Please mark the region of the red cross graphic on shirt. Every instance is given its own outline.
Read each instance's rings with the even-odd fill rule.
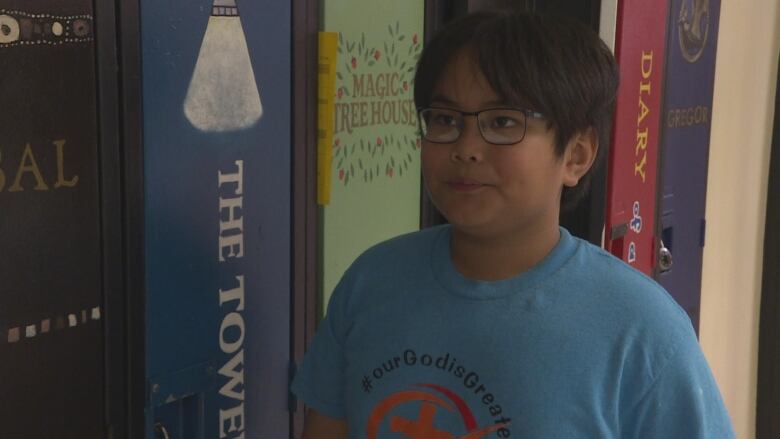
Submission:
[[[432,388],[444,394],[454,402],[451,404],[431,393],[418,390],[411,390],[399,392],[391,395],[380,402],[371,413],[367,424],[366,437],[370,439],[376,439],[382,422],[392,409],[403,404],[415,402],[421,403],[417,420],[411,420],[398,416],[391,416],[390,421],[390,431],[400,434],[409,439],[480,439],[495,431],[506,427],[508,423],[495,424],[481,429],[478,428],[471,412],[460,397],[443,387],[425,384],[421,384],[417,386]],[[465,435],[459,436],[434,428],[434,419],[438,408],[460,414],[468,431]]]
[[[447,432],[435,429],[433,425],[434,418],[437,408],[433,403],[425,401],[422,405],[419,413],[419,417],[417,421],[412,421],[396,416],[391,419],[391,431],[401,433],[409,439],[454,439],[453,435]]]

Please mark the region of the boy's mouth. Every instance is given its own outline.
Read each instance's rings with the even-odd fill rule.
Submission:
[[[457,192],[472,192],[480,189],[488,185],[481,182],[475,180],[467,179],[455,179],[447,181],[447,185],[452,189]]]

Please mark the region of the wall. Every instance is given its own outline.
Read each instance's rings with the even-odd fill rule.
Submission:
[[[706,216],[707,220],[707,239],[704,251],[700,336],[703,349],[710,363],[733,421],[737,438],[753,438],[755,434],[758,329],[763,251],[763,243],[769,160],[780,35],[780,4],[775,0],[722,0],[713,107]]]

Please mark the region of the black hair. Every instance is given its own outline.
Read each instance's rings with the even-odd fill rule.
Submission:
[[[509,10],[489,10],[474,13],[453,21],[434,36],[424,49],[418,62],[415,76],[414,101],[418,109],[430,106],[434,86],[457,53],[468,50],[489,83],[499,96],[509,104],[531,109],[545,115],[549,127],[555,131],[555,153],[561,157],[571,137],[592,127],[599,145],[594,165],[575,187],[564,187],[561,201],[563,210],[572,209],[589,189],[593,170],[603,162],[607,151],[618,83],[617,65],[611,52],[595,32],[574,19],[564,17],[539,15]]]

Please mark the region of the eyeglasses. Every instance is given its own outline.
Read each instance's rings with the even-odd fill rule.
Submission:
[[[507,145],[519,143],[523,140],[527,130],[527,118],[545,118],[542,114],[531,110],[507,108],[491,108],[473,112],[466,112],[453,109],[432,107],[419,110],[419,118],[422,136],[425,140],[435,143],[454,143],[460,136],[463,130],[465,116],[476,116],[481,135],[486,142],[497,145]]]

